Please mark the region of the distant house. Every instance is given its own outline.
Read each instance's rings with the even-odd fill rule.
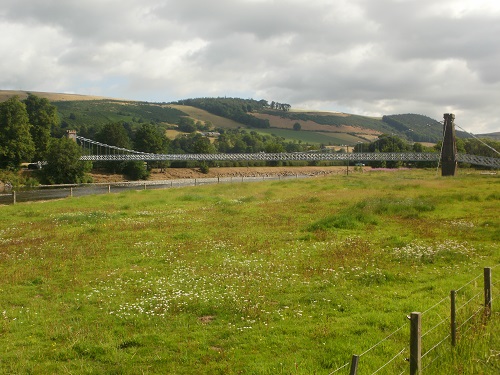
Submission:
[[[218,132],[205,132],[201,133],[203,136],[208,137],[219,137],[220,135],[220,133]]]

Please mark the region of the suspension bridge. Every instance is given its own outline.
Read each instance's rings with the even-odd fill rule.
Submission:
[[[456,153],[456,147],[453,123],[454,115],[445,113],[443,149],[441,153],[417,152],[356,152],[352,153],[346,152],[335,153],[325,152],[263,153],[225,153],[203,154],[160,154],[148,153],[112,146],[79,136],[73,131],[68,132],[68,137],[73,139],[82,147],[83,153],[80,160],[87,161],[172,161],[196,161],[201,162],[230,161],[234,162],[257,161],[343,161],[352,162],[391,161],[414,162],[442,162],[443,168],[443,175],[455,175],[457,162],[500,169],[500,158],[489,157]]]

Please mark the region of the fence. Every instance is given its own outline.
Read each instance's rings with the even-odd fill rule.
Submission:
[[[129,182],[109,183],[87,184],[47,185],[27,190],[13,191],[7,194],[0,194],[0,204],[14,204],[21,202],[45,200],[62,198],[111,193],[116,193],[129,190],[164,189],[211,184],[236,183],[239,182],[256,182],[266,180],[279,180],[305,178],[313,177],[309,175],[292,174],[288,175],[276,175],[254,176],[228,177],[198,178],[154,181]]]
[[[426,372],[430,374],[434,373],[433,368],[439,364],[438,360],[446,353],[445,349],[456,345],[459,339],[465,336],[468,331],[484,323],[491,316],[493,296],[493,288],[497,286],[492,281],[492,268],[485,268],[483,274],[476,277],[458,289],[452,290],[450,294],[423,312],[414,312],[407,316],[410,325],[404,324],[386,337],[359,355],[353,355],[350,361],[339,367],[328,375],[341,374],[358,375],[362,359],[367,354],[377,352],[376,356],[380,363],[376,365],[376,370],[365,373],[373,375],[382,372],[401,375],[409,372],[412,375],[422,374]],[[402,348],[394,349],[409,333],[409,344]],[[484,287],[478,291],[478,281],[483,275]],[[449,301],[449,309],[443,310],[444,304]],[[391,340],[395,341],[390,345],[386,345]],[[387,359],[380,361],[380,357]],[[449,346],[445,345],[448,341]]]

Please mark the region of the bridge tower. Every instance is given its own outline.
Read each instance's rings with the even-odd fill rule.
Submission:
[[[447,113],[448,114],[444,114],[444,123],[443,134],[444,134],[442,150],[441,154],[442,170],[442,176],[455,176],[457,171],[457,153],[455,133],[455,128],[454,123],[455,115]]]
[[[76,130],[67,130],[66,133],[66,137],[69,139],[74,140],[72,141],[76,142],[76,137],[77,133]]]

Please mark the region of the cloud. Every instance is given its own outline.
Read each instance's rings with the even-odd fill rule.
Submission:
[[[500,52],[496,39],[500,32],[500,5],[494,0],[371,0],[215,0],[204,2],[196,0],[100,0],[74,1],[4,0],[0,15],[0,50],[2,54],[0,88],[81,93],[151,101],[169,101],[201,96],[238,96],[287,102],[293,106],[376,115],[399,113],[421,113],[440,120],[444,112],[453,112],[463,127],[476,133],[500,130],[500,120],[495,108],[500,99]]]

